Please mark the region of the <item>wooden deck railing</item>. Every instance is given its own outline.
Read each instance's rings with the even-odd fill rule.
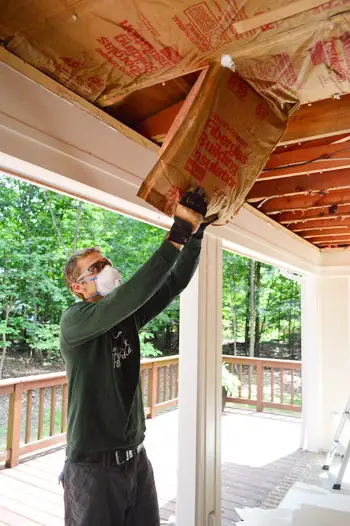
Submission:
[[[226,400],[235,403],[255,406],[257,411],[261,412],[266,408],[281,410],[288,410],[300,412],[302,408],[301,403],[301,371],[302,363],[299,361],[293,361],[275,360],[244,357],[238,357],[227,355],[223,355],[223,362],[229,364],[230,372],[239,377],[240,384],[236,391]]]
[[[65,372],[0,380],[0,403],[4,404],[4,397],[8,399],[8,419],[6,441],[3,445],[0,426],[0,461],[5,461],[7,467],[12,467],[17,465],[21,456],[64,442],[66,437],[67,383]],[[235,393],[231,393],[227,400],[236,403],[256,406],[257,411],[261,411],[265,408],[270,408],[301,411],[301,362],[271,360],[226,356],[222,359],[240,379],[240,384]],[[141,381],[146,417],[152,418],[163,411],[178,404],[179,356],[141,360]],[[36,397],[37,403],[32,405]]]

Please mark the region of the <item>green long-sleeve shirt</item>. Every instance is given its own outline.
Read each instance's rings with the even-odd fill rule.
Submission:
[[[66,363],[68,382],[68,403],[67,456],[72,462],[77,461],[98,451],[134,448],[144,440],[145,424],[140,378],[140,346],[138,331],[165,308],[188,284],[198,265],[201,242],[193,238],[180,253],[169,241],[164,241],[159,249],[134,275],[131,279],[97,302],[89,302],[83,301],[75,304],[65,311],[62,317],[60,339],[61,351]]]

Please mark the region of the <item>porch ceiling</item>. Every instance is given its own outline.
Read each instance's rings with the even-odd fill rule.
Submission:
[[[350,93],[338,99],[327,99],[305,104],[291,117],[285,134],[245,201],[284,227],[309,242],[320,248],[347,247],[350,243]],[[171,71],[176,75],[178,71],[175,67],[167,72],[166,81],[134,91],[126,95],[116,96],[113,104],[96,110],[108,115],[110,120],[118,121],[129,128],[130,134],[126,129],[122,132],[134,139],[133,130],[156,145],[161,145],[170,127],[200,72],[192,72],[180,77],[171,78]],[[12,21],[10,36],[27,29],[25,18],[22,26],[17,18]],[[11,45],[11,36],[4,41],[16,55],[21,56],[21,46]],[[70,78],[62,77],[65,87],[71,88]],[[75,67],[71,60],[67,65]],[[76,22],[77,16],[73,15],[72,20]]]
[[[289,230],[320,248],[349,246],[350,242],[350,95],[345,95],[338,100],[329,99],[303,105],[298,112],[291,117],[286,131],[259,178],[248,195],[245,201]],[[163,141],[171,125],[182,105],[185,97],[197,75],[192,75],[163,84],[135,92],[124,99],[109,113],[131,127],[145,137],[160,145]],[[154,113],[155,103],[153,96],[155,92],[159,94],[158,105],[169,105]],[[176,96],[184,98],[173,103],[175,81],[180,84]],[[178,82],[186,80],[187,88]],[[134,105],[143,109],[135,110]]]

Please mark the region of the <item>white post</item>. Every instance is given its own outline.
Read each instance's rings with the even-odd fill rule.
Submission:
[[[185,292],[181,295],[180,312],[180,328],[179,447],[176,526],[221,526],[221,399],[222,312],[222,245],[220,239],[206,233],[203,245],[199,268]]]
[[[311,451],[317,451],[329,449],[341,414],[350,395],[350,295],[349,278],[344,277],[320,278],[306,277],[303,282],[302,289],[302,349],[303,371],[303,441],[302,446]]]

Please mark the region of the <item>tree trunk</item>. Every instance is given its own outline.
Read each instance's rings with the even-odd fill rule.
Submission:
[[[237,354],[237,324],[236,313],[235,304],[233,301],[232,306],[232,323],[233,343],[233,348],[234,346],[233,355],[236,356]]]
[[[255,339],[255,260],[251,259],[250,262],[250,276],[249,301],[250,325],[249,354],[250,357],[254,357]]]
[[[255,281],[255,314],[256,312],[255,319],[255,356],[258,357],[260,356],[260,340],[261,336],[260,319],[260,297],[261,275],[261,262],[258,261],[256,264]]]
[[[78,203],[76,219],[75,230],[73,244],[73,251],[75,252],[77,249],[77,243],[79,235],[80,225],[81,218],[83,206],[83,202],[81,201],[78,202]]]
[[[12,309],[13,301],[11,298],[9,303],[5,308],[5,323],[4,330],[2,336],[2,343],[3,341],[0,363],[0,378],[1,380],[2,376],[4,365],[7,347],[6,331],[8,324],[9,317],[11,309]]]

